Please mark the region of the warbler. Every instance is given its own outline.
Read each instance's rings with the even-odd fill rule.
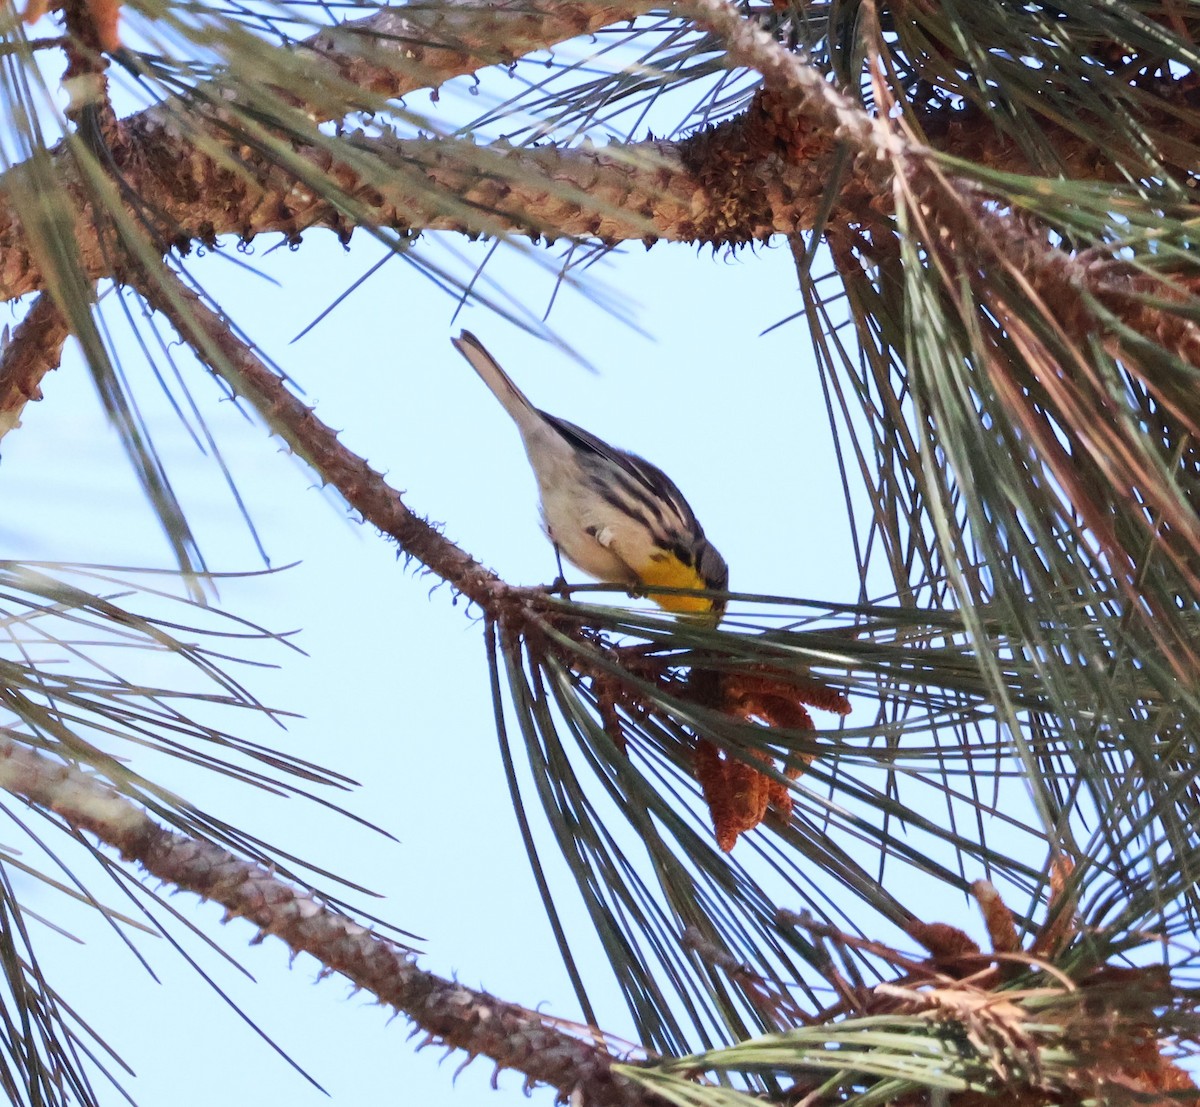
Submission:
[[[641,458],[610,445],[576,425],[535,408],[476,337],[465,329],[452,343],[477,372],[519,428],[539,488],[543,523],[556,552],[587,574],[603,582],[647,588],[647,595],[663,608],[716,624],[725,609],[724,599],[653,592],[652,585],[724,591],[728,583],[727,563],[704,535],[704,531],[680,490],[661,470]]]

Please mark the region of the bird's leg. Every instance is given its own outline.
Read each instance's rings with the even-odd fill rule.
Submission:
[[[557,576],[550,588],[551,593],[559,593],[565,597],[569,594],[567,593],[568,585],[564,574],[561,555],[561,549],[551,534],[551,540],[555,554],[557,569]]]

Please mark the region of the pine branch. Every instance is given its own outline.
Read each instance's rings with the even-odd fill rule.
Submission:
[[[720,171],[708,182],[691,167],[721,166],[726,144],[736,148],[738,164],[744,164],[745,139],[730,129],[683,144],[653,141],[602,148],[482,148],[466,140],[407,140],[355,137],[355,149],[421,176],[414,184],[397,175],[383,190],[345,165],[332,165],[325,151],[299,151],[317,177],[335,173],[342,191],[362,206],[360,223],[397,230],[447,230],[475,234],[597,238],[606,242],[670,240],[738,243],[811,228],[830,172],[827,158],[742,183],[756,188],[742,203],[722,189],[732,175]],[[267,157],[245,152],[238,170],[202,154],[163,118],[144,114],[122,124],[123,140],[112,149],[120,171],[148,208],[159,213],[170,229],[169,239],[186,251],[194,241],[214,246],[221,235],[236,234],[245,242],[260,234],[281,233],[295,241],[308,229],[326,228],[348,236],[354,225],[341,206],[307,188],[297,188],[294,178]],[[0,176],[0,299],[10,299],[42,288],[43,277],[23,226],[4,193],[18,183],[11,173]],[[113,264],[94,228],[80,220],[75,236],[83,271],[95,280],[109,275]],[[72,166],[59,158],[59,178],[84,206]]]
[[[227,918],[245,918],[258,928],[260,938],[274,934],[294,953],[310,953],[330,973],[337,971],[387,1005],[405,1013],[428,1040],[492,1059],[498,1067],[523,1072],[528,1087],[538,1083],[556,1088],[563,1099],[578,1092],[593,1107],[645,1107],[657,1100],[612,1071],[613,1059],[607,1051],[534,1012],[419,969],[407,949],[372,932],[283,881],[258,864],[238,858],[216,845],[166,830],[132,802],[94,776],[11,741],[0,741],[0,787],[58,815],[72,830],[88,832],[119,851],[125,860],[138,862],[149,875],[226,907]],[[595,1038],[588,1028],[578,1027],[579,1032]]]
[[[607,242],[666,239],[728,246],[811,229],[821,210],[839,142],[855,145],[859,160],[838,201],[837,224],[871,221],[890,205],[893,158],[924,164],[934,151],[905,138],[885,119],[875,117],[829,83],[822,72],[778,44],[730,5],[710,0],[678,6],[678,11],[717,31],[730,43],[730,62],[759,68],[768,90],[788,103],[789,118],[779,119],[779,102],[759,99],[742,117],[681,142],[625,143],[602,149],[481,147],[465,140],[408,141],[360,136],[349,139],[352,150],[405,170],[381,186],[322,150],[298,149],[315,182],[334,178],[359,207],[355,218],[266,155],[240,146],[234,159],[205,152],[159,107],[123,119],[110,147],[114,168],[161,222],[161,240],[186,252],[194,242],[213,245],[220,236],[281,233],[295,240],[307,229],[328,228],[344,236],[363,223],[399,231],[448,230],[487,235],[575,236]],[[399,96],[426,80],[430,87],[484,64],[484,40],[499,35],[506,57],[551,44],[579,22],[579,11],[517,14],[470,6],[477,28],[468,33],[453,22],[464,49],[456,51],[437,46],[442,7],[421,8],[422,23],[406,30],[417,14],[388,12],[336,31],[322,31],[308,42],[345,76],[373,92]],[[43,288],[45,282],[11,196],[28,185],[20,166],[0,176],[0,298],[7,300]],[[989,126],[963,129],[929,114],[921,121],[929,134],[940,134],[938,151],[1014,172],[1031,168],[1011,139]],[[82,269],[91,280],[111,275],[113,264],[90,221],[79,218],[75,235]],[[1093,149],[1065,132],[1059,145],[1063,161],[1082,175],[1103,175]],[[81,214],[90,202],[69,156],[54,152],[54,172]],[[411,70],[392,69],[386,57],[392,50],[414,52],[420,64]],[[595,23],[641,9],[601,8]],[[229,144],[215,129],[208,138],[217,147]],[[400,46],[370,33],[398,35]]]
[[[1191,625],[1174,617],[1178,597],[1145,587],[1146,567],[1155,556],[1168,563],[1189,593],[1200,587],[1200,533],[1196,532],[1194,495],[1183,475],[1196,472],[1200,434],[1200,408],[1190,387],[1182,389],[1145,351],[1158,351],[1181,366],[1195,366],[1200,355],[1200,330],[1184,286],[1113,257],[1107,248],[1074,256],[1051,246],[1042,234],[1030,233],[1019,219],[998,217],[987,197],[969,183],[924,172],[901,184],[912,192],[912,210],[931,216],[922,236],[950,256],[975,256],[974,298],[1000,321],[1043,383],[1054,420],[1032,411],[1021,384],[1009,378],[1001,359],[990,375],[1015,423],[1023,426],[1073,506],[1108,554],[1107,569],[1127,597],[1130,614],[1145,628],[1178,676],[1190,682],[1200,670],[1200,659]],[[1168,466],[1154,437],[1118,411],[1110,393],[1111,381],[1096,370],[1095,347],[1102,343],[1140,385],[1175,457]],[[1014,299],[1005,286],[1019,290]]]
[[[1044,237],[1031,234],[1016,220],[998,215],[988,197],[965,181],[953,181],[962,213],[953,226],[959,239],[970,237],[971,244],[1024,279],[1044,304],[1053,305],[1054,318],[1077,349],[1083,350],[1098,331],[1093,304],[1098,302],[1141,336],[1170,350],[1190,365],[1200,365],[1200,326],[1192,318],[1163,311],[1149,305],[1151,296],[1182,303],[1182,288],[1154,279],[1130,264],[1098,252],[1090,256],[1074,256],[1049,244]],[[1192,433],[1200,435],[1199,410],[1183,413]]]
[[[47,294],[43,293],[37,299],[11,335],[0,354],[0,440],[10,431],[20,426],[20,418],[27,401],[41,399],[40,382],[49,371],[58,368],[64,344],[69,332],[66,319]]]
[[[822,206],[834,163],[834,127],[806,134],[802,159],[780,158],[766,105],[757,105],[738,120],[679,142],[656,141],[570,148],[479,147],[468,140],[405,140],[355,135],[352,148],[403,170],[383,187],[321,151],[298,151],[316,178],[335,174],[342,192],[362,206],[359,222],[399,231],[446,230],[474,234],[593,238],[606,242],[660,240],[734,245],[811,229]],[[145,112],[121,122],[121,138],[111,149],[117,167],[148,208],[161,214],[170,239],[185,252],[194,241],[214,246],[221,235],[234,234],[246,242],[261,234],[280,233],[295,241],[309,229],[329,229],[348,236],[355,226],[343,207],[310,188],[297,188],[294,176],[265,156],[243,149],[237,167],[204,155],[159,113]],[[22,182],[15,172],[0,175],[0,298],[9,299],[39,289],[43,279],[27,236],[5,193]],[[75,229],[81,265],[93,280],[110,275],[111,259],[92,226],[80,222]],[[888,192],[881,168],[872,187],[859,180],[842,209],[847,220],[866,213],[872,201]],[[56,164],[60,181],[84,204],[72,166],[60,156]],[[857,124],[875,127],[863,110],[855,108]]]

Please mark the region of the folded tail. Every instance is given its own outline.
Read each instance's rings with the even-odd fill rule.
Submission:
[[[458,338],[452,339],[453,344],[475,370],[523,432],[527,427],[543,423],[545,418],[517,387],[479,340],[469,331],[463,330]]]

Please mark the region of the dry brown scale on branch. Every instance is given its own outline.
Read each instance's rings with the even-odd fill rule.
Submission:
[[[1162,1052],[1157,1011],[1170,1003],[1172,994],[1169,972],[1164,965],[1137,967],[1102,965],[1072,981],[1056,971],[1046,972],[1056,986],[1024,989],[1003,986],[1024,971],[1050,970],[1049,962],[1064,952],[1078,931],[1072,903],[1067,894],[1073,866],[1062,858],[1052,864],[1047,917],[1025,953],[1020,948],[1015,918],[994,888],[984,880],[972,886],[994,948],[988,955],[963,931],[945,924],[914,921],[906,928],[932,955],[926,965],[899,984],[876,987],[867,1013],[919,1013],[955,1025],[979,1051],[988,1055],[1012,1107],[1076,1104],[1092,1098],[1101,1103],[1128,1102],[1155,1105],[1198,1103],[1200,1096],[1190,1076]],[[1068,1079],[1048,1080],[1038,1060],[1040,1050],[1031,1025],[1054,1028],[1061,1046],[1076,1058]],[[969,1107],[995,1102],[995,1096],[969,1092],[948,1097],[953,1107]],[[904,1107],[917,1102],[913,1097],[896,1102]]]
[[[731,851],[739,835],[760,825],[772,807],[784,821],[791,817],[792,803],[787,786],[773,775],[778,769],[775,761],[759,751],[745,751],[742,759],[698,737],[693,755],[694,770],[710,813],[718,846],[725,852]],[[789,766],[783,771],[788,780],[798,778],[802,770]],[[754,767],[756,762],[762,765],[762,769]]]
[[[101,50],[107,53],[117,52],[122,46],[119,33],[120,0],[82,0],[82,8],[86,11],[89,22],[94,30],[95,44]],[[67,6],[54,0],[27,0],[21,19],[28,25],[34,23],[52,11]]]
[[[760,825],[771,808],[784,822],[792,816],[792,799],[785,781],[798,778],[803,770],[794,764],[781,767],[764,753],[746,750],[744,759],[722,750],[703,738],[697,738],[693,762],[713,823],[718,844],[726,853],[732,849],[739,835]],[[718,709],[737,719],[771,729],[814,731],[808,705],[843,717],[852,710],[848,699],[841,693],[815,682],[766,666],[756,666],[748,672],[725,673],[720,676]],[[813,754],[798,754],[805,765],[811,762]]]
[[[994,948],[989,952],[956,926],[912,919],[906,929],[930,954],[924,960],[802,916],[781,913],[782,920],[805,930],[823,946],[840,947],[838,959],[828,955],[824,974],[840,1000],[796,1024],[836,1027],[844,1021],[916,1016],[960,1044],[971,1088],[943,1093],[945,1107],[1036,1107],[1135,1104],[1145,1107],[1200,1104],[1196,1083],[1170,1057],[1161,1038],[1163,1010],[1195,1003],[1172,984],[1167,967],[1089,966],[1084,959],[1065,957],[1079,930],[1070,889],[1071,863],[1061,858],[1051,864],[1049,901],[1045,919],[1023,951],[1015,918],[996,890],[984,880],[972,886]],[[835,961],[851,962],[850,950],[875,958],[901,971],[895,980],[872,987],[847,981],[835,967]],[[823,1073],[808,1079],[800,1077],[790,1091],[811,1107],[842,1102],[846,1089]],[[931,1091],[925,1088],[891,1095],[888,1107],[928,1107]],[[977,1074],[980,1062],[991,1071],[982,1082]]]
[[[845,695],[816,681],[763,664],[734,672],[716,672],[695,660],[685,671],[676,658],[667,659],[637,647],[608,651],[628,672],[674,695],[768,730],[814,731],[809,706],[845,717],[852,708]],[[798,778],[803,770],[795,764],[780,764],[762,751],[746,750],[734,754],[697,734],[692,751],[692,767],[710,814],[719,847],[727,852],[733,848],[739,835],[760,825],[771,808],[784,822],[791,817],[792,802],[786,781]],[[590,675],[589,682],[603,726],[622,753],[628,744],[620,713],[637,718],[648,718],[658,710],[655,702],[610,671]],[[813,754],[795,754],[807,765]]]
[[[831,1078],[828,1069],[781,1063],[793,1080],[786,1102],[811,1107],[833,1107],[847,1099],[851,1090],[877,1096],[891,1082],[888,1107],[928,1107],[932,1096],[918,1076],[906,1082],[891,1065],[903,1051],[893,1034],[936,1036],[957,1046],[938,1073],[948,1081],[941,1090],[943,1107],[1091,1107],[1196,1105],[1200,1097],[1192,1078],[1169,1057],[1161,1041],[1162,1011],[1195,1004],[1188,995],[1173,986],[1166,966],[1093,965],[1065,956],[1078,932],[1073,899],[1068,893],[1072,865],[1062,859],[1051,864],[1048,912],[1026,951],[1020,948],[1015,917],[992,886],[980,880],[973,889],[995,947],[988,953],[956,926],[912,920],[906,929],[931,955],[921,960],[877,941],[846,933],[806,916],[780,912],[780,922],[806,931],[816,941],[824,975],[839,1001],[807,1015],[775,992],[775,987],[690,934],[686,942],[730,978],[744,979],[749,991],[764,1000],[763,1012],[779,1034],[798,1027],[828,1027],[830,1044],[839,1041],[837,1028],[857,1023],[871,1034],[846,1052],[845,1072]],[[849,981],[836,966],[855,962],[855,954],[869,956],[898,970],[897,978],[870,988],[857,975]],[[785,1039],[775,1039],[775,1059],[785,1058]],[[1027,979],[1016,981],[1012,968]]]

